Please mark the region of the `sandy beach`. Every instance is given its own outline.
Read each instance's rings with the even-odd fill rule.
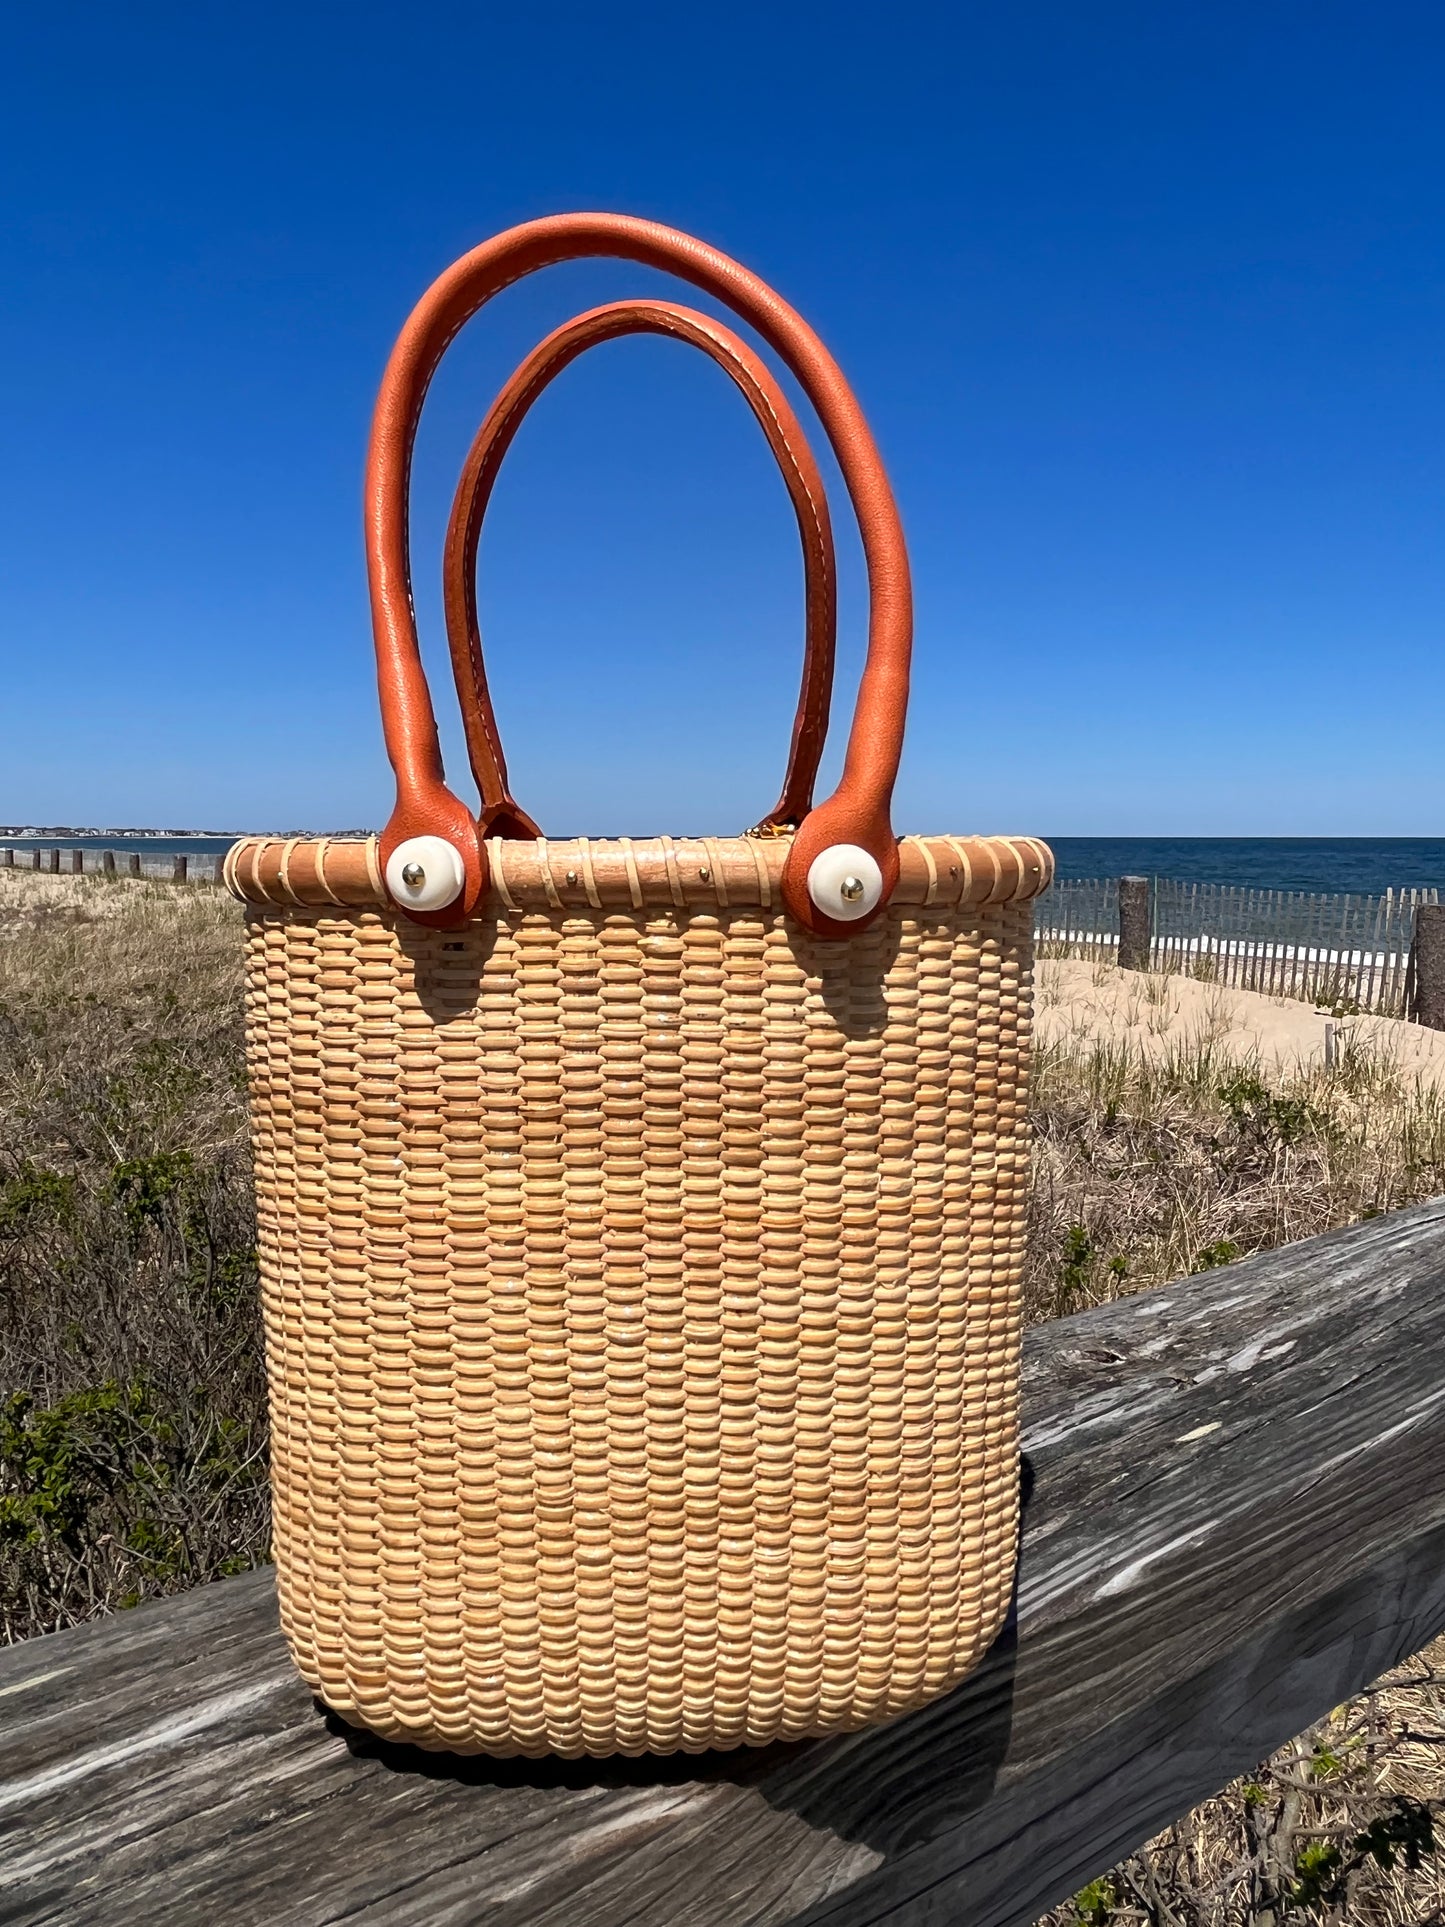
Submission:
[[[1256,1060],[1263,1072],[1286,1073],[1321,1068],[1326,1060],[1326,1029],[1333,1025],[1335,1050],[1361,1049],[1393,1060],[1406,1076],[1445,1086],[1445,1034],[1391,1018],[1366,1015],[1337,1018],[1302,1001],[1216,985],[1181,975],[1125,972],[1111,965],[1071,960],[1043,960],[1036,967],[1037,1034],[1041,1043],[1084,1045],[1105,1042],[1130,1045],[1153,1059],[1207,1041],[1225,1057]]]

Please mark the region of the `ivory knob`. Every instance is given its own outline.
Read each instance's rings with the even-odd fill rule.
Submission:
[[[807,879],[808,893],[816,908],[829,918],[841,921],[853,921],[868,915],[880,902],[883,891],[883,878],[880,866],[868,851],[857,845],[839,844],[825,849],[810,864]]]
[[[404,840],[391,854],[385,867],[385,883],[394,903],[407,910],[433,912],[446,908],[460,896],[465,883],[465,872],[461,854],[445,839],[434,836],[422,836]]]

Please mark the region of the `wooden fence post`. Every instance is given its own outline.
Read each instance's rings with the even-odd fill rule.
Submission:
[[[49,851],[49,870],[51,874],[59,874],[61,852],[57,847]]]
[[[8,868],[15,868],[15,853],[13,848],[7,848],[4,852],[4,866]]]
[[[71,868],[73,874],[84,874],[84,851],[78,848],[71,852]]]
[[[1141,876],[1125,876],[1118,879],[1119,934],[1118,963],[1121,968],[1142,971],[1149,969],[1152,930],[1151,904],[1152,893],[1149,878]]]
[[[1407,1015],[1423,1026],[1445,1031],[1445,904],[1421,904],[1415,906],[1414,935],[1409,966],[1412,989]]]
[[[133,852],[129,854],[128,865],[128,874],[134,878],[140,878],[142,874],[142,865],[140,853]]]
[[[39,871],[42,867],[42,852],[37,848],[32,851],[32,861],[31,866],[35,871]]]
[[[188,866],[187,855],[176,855],[174,860],[173,881],[179,884],[187,882]]]
[[[224,852],[216,856],[214,864],[213,880],[215,884],[219,886],[224,884],[225,880],[224,872],[227,853]]]
[[[115,855],[113,851],[107,850],[102,854],[102,870],[104,875],[113,878],[116,873]]]

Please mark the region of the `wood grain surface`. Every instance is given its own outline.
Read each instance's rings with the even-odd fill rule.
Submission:
[[[102,1924],[394,1923],[396,1927],[754,1927],[786,1922],[994,1927],[1026,1922],[1445,1627],[1445,1203],[1434,1202],[1036,1330],[1025,1353],[1026,1525],[1015,1618],[984,1667],[953,1694],[903,1721],[838,1740],[709,1757],[592,1763],[454,1761],[375,1745],[327,1720],[294,1677],[278,1636],[267,1572],[0,1652],[0,1921]]]

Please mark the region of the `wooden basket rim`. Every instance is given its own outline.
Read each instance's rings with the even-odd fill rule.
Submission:
[[[479,915],[510,911],[633,911],[663,907],[703,913],[742,907],[781,911],[781,876],[792,838],[766,837],[489,840],[490,885]],[[231,893],[251,905],[272,907],[388,909],[375,836],[364,838],[244,837],[227,853],[222,874]],[[1033,899],[1053,882],[1054,855],[1043,841],[1029,836],[908,836],[900,840],[900,875],[892,906],[949,908],[997,905]]]

